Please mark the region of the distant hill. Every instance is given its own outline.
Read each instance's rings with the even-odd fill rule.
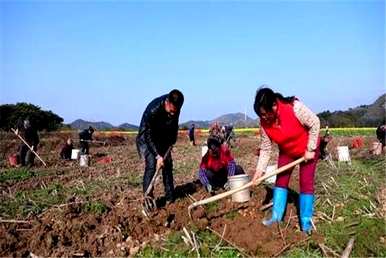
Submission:
[[[72,127],[70,128],[81,130],[88,128],[90,126],[91,126],[98,130],[106,130],[114,128],[115,127],[111,124],[106,122],[93,122],[87,121],[80,119],[78,119],[69,124]]]
[[[87,121],[80,119],[78,119],[69,124],[71,128],[80,130],[85,129],[91,126],[98,130],[110,130],[114,129],[123,130],[137,130],[138,126],[127,123],[124,123],[116,127],[111,124],[107,122],[102,121],[100,122],[93,122]]]
[[[206,121],[195,120],[191,120],[180,124],[179,126],[181,129],[185,129],[189,128],[191,124],[195,124],[195,127],[198,128],[207,128],[209,127],[211,122],[206,120]]]
[[[212,123],[217,122],[221,125],[231,125],[231,124],[235,127],[239,128],[246,127],[257,127],[257,119],[253,119],[247,116],[245,118],[245,114],[241,113],[229,113],[231,114],[226,114],[209,121],[208,120],[202,121],[198,120],[194,121],[193,120],[180,124],[180,128],[189,128],[189,126],[193,123],[195,124],[197,128],[208,128]]]
[[[224,125],[228,125],[232,124],[235,127],[239,127],[237,128],[244,127],[257,127],[257,119],[253,119],[249,117],[242,113],[232,113],[230,114],[226,114],[219,117],[211,121],[212,123],[216,121],[221,124]]]
[[[119,124],[118,129],[127,130],[138,130],[139,127],[135,125],[127,123],[124,123],[120,125]]]
[[[351,108],[346,111],[337,111],[331,112],[327,110],[318,114],[321,121],[321,126],[323,127],[327,125],[331,127],[375,127],[382,123],[385,119],[385,115],[386,105],[385,103],[386,99],[386,94],[382,94],[373,104],[367,105],[363,105],[353,108]]]

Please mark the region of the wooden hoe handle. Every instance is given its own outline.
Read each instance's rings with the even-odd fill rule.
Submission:
[[[192,204],[188,207],[189,214],[190,214],[190,210],[200,205],[202,205],[210,203],[221,199],[240,191],[250,187],[254,185],[252,181],[238,188],[225,192],[219,194],[202,200],[196,202]],[[299,164],[304,161],[304,157],[302,157],[286,165],[279,168],[273,172],[269,174],[267,174],[261,177],[257,180],[257,185],[261,184],[264,180],[273,176],[281,173]]]

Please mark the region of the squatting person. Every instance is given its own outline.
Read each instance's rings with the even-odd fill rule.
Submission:
[[[208,151],[202,158],[199,171],[198,176],[202,184],[209,193],[214,194],[214,190],[218,188],[227,188],[228,182],[228,178],[232,176],[240,174],[245,174],[241,167],[237,165],[227,145],[225,144],[221,144],[221,140],[217,137],[213,136],[210,136],[207,141]]]

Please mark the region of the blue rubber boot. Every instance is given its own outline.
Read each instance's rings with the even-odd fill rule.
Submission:
[[[269,219],[265,219],[261,222],[266,226],[270,226],[272,223],[281,221],[286,207],[288,190],[286,188],[276,187],[275,187],[273,191],[273,202],[272,217]]]
[[[312,225],[311,220],[312,220],[313,212],[314,194],[305,194],[301,193],[299,198],[300,204],[299,202],[300,208],[300,222],[302,231],[307,232],[305,233],[310,234],[312,229]]]

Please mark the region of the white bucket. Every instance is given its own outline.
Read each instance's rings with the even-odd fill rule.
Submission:
[[[379,142],[373,142],[372,145],[372,151],[374,155],[381,155],[382,153],[382,144]]]
[[[271,165],[267,167],[265,175],[266,174],[270,174],[277,170],[277,164],[275,165]],[[273,176],[266,179],[265,180],[266,183],[271,184],[275,184],[276,180],[276,175]]]
[[[230,187],[232,190],[240,187],[246,184],[250,181],[249,176],[245,174],[240,175],[232,176],[228,178],[230,186]],[[247,189],[245,189],[233,194],[232,197],[232,202],[245,202],[250,200],[250,191],[248,187]]]
[[[71,159],[73,160],[77,160],[79,158],[80,150],[78,149],[72,149],[71,155]]]
[[[202,145],[201,152],[202,157],[205,156],[205,155],[208,151],[208,146],[204,145],[203,147]]]
[[[339,161],[343,161],[350,162],[351,161],[350,157],[349,150],[348,146],[339,146],[337,147],[338,155],[338,159]]]
[[[87,155],[80,155],[80,163],[79,163],[81,167],[88,167],[89,165],[89,156]]]

